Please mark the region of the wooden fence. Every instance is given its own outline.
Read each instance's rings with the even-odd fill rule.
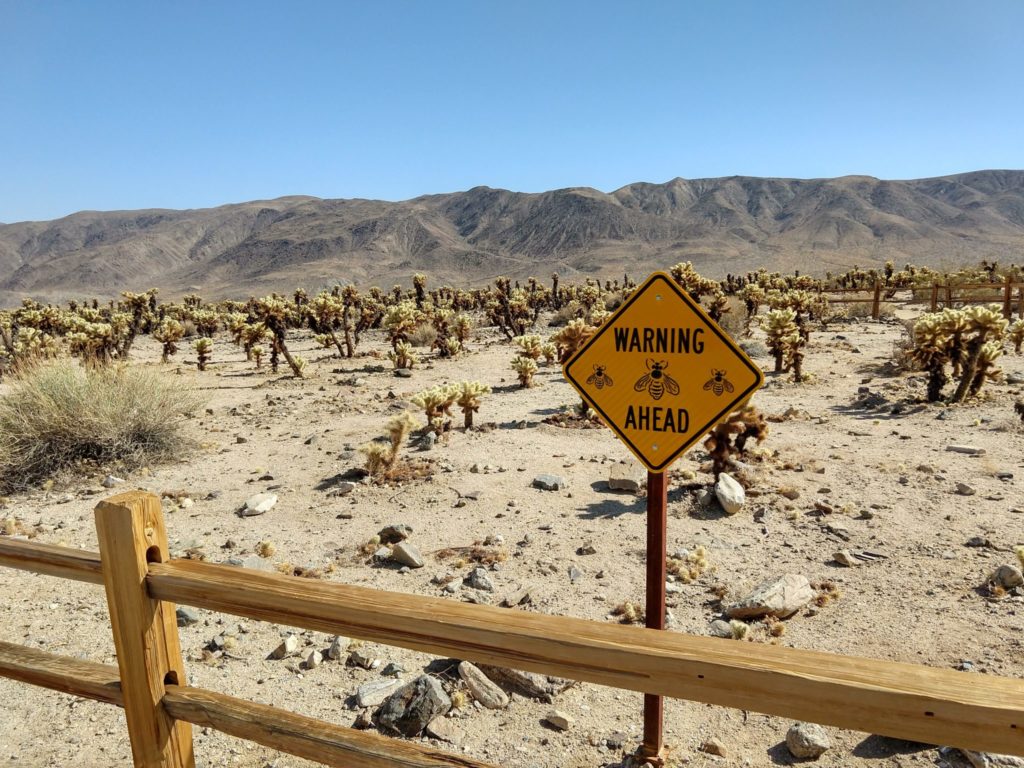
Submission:
[[[474,661],[553,675],[630,690],[743,709],[920,742],[1024,756],[1024,680],[705,637],[512,610],[305,579],[195,561],[170,559],[158,497],[133,491],[99,503],[95,513],[101,553],[0,538],[0,565],[105,586],[118,662],[117,668],[0,642],[0,676],[124,707],[135,766],[142,768],[184,768],[194,766],[191,724],[207,727],[324,764],[354,768],[482,768],[488,764],[412,743],[338,726],[187,685],[175,620],[175,603]]]
[[[1024,317],[1024,282],[1016,282],[1008,275],[1002,283],[944,284],[935,283],[930,287],[917,287],[910,289],[916,301],[924,300],[924,293],[930,291],[930,311],[934,312],[941,308],[977,304],[1000,304],[1005,318],[1010,319],[1014,313],[1015,303],[1018,317]],[[892,296],[897,290],[877,281],[874,285],[856,288],[833,288],[823,289],[819,292],[826,296],[830,304],[853,303],[871,303],[871,318],[879,319],[882,300]],[[1014,301],[1015,290],[1018,296]],[[846,294],[855,294],[851,298]],[[868,294],[863,297],[856,294]]]

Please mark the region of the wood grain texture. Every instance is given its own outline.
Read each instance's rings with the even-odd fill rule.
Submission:
[[[774,646],[753,646],[733,641],[524,612],[303,579],[193,561],[177,560],[151,566],[147,580],[151,596],[217,611],[485,663],[551,674],[620,688],[760,712],[910,740],[1011,754],[1024,754],[1024,680],[1005,678]]]
[[[23,540],[1,537],[0,542],[0,566],[35,572],[41,574],[102,585],[103,579],[100,555],[94,552]]]
[[[123,707],[123,700],[117,667],[52,654],[23,646],[0,641],[0,676],[25,683]]]
[[[491,765],[458,755],[428,748],[376,734],[338,726],[264,705],[201,689],[168,686],[164,700],[167,710],[175,717],[284,752],[328,765],[349,768],[494,768]]]
[[[166,683],[186,684],[179,643],[174,604],[151,599],[147,592],[145,580],[150,562],[168,559],[167,539],[162,518],[159,498],[150,493],[130,492],[115,496],[96,505],[95,517],[103,564],[103,574],[121,681],[127,723],[135,768],[195,768],[191,728],[187,722],[175,721],[161,704]]]

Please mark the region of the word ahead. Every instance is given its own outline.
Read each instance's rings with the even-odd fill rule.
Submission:
[[[662,472],[764,383],[761,371],[696,302],[677,286],[670,276],[661,272],[652,274],[564,366],[565,377],[634,454],[653,472]]]

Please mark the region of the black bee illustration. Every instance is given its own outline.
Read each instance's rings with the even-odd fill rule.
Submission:
[[[726,372],[725,370],[712,369],[712,378],[705,383],[703,387],[704,391],[712,390],[716,396],[720,396],[725,392],[734,393],[734,385],[725,378]]]
[[[614,383],[612,377],[606,373],[606,366],[595,364],[593,367],[594,373],[586,379],[587,385],[594,385],[599,390],[606,386],[612,387]]]
[[[680,392],[678,383],[664,372],[668,365],[666,361],[655,361],[647,358],[646,365],[649,372],[636,382],[634,389],[639,392],[646,390],[654,400],[659,400],[667,390],[671,395],[676,395]]]

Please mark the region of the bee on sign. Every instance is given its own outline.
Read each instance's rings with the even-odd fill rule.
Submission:
[[[712,369],[712,377],[703,385],[703,391],[712,390],[716,396],[720,396],[725,392],[731,393],[734,392],[734,385],[725,378],[726,372],[725,370]]]
[[[607,386],[611,387],[614,383],[612,377],[606,373],[606,366],[595,364],[593,367],[594,373],[586,379],[586,384],[595,386],[599,390]]]
[[[672,395],[676,395],[680,392],[678,383],[664,372],[668,365],[666,361],[655,361],[647,358],[646,365],[649,372],[636,382],[634,389],[639,392],[646,390],[654,400],[660,400],[666,391]]]

